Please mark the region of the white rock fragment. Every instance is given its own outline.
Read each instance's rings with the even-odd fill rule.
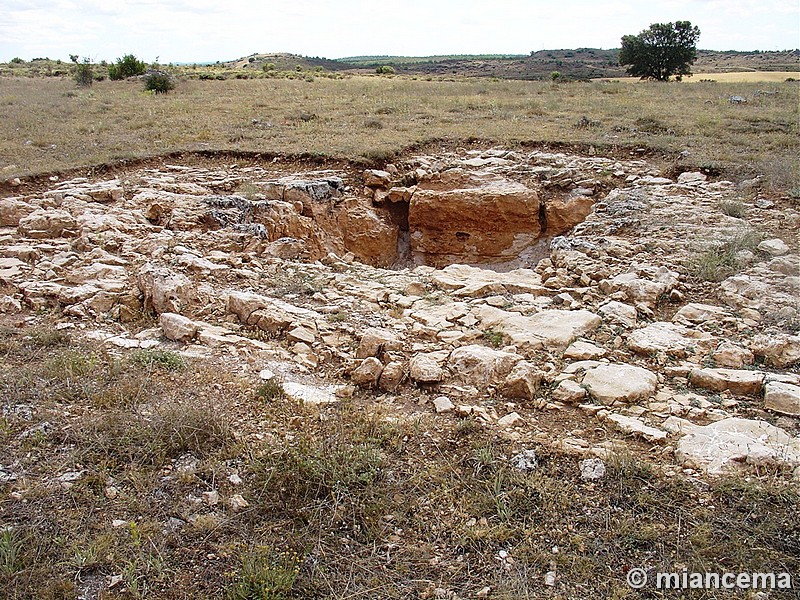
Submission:
[[[598,480],[603,478],[606,473],[606,466],[603,460],[596,458],[589,458],[582,460],[579,464],[581,478],[585,480]]]
[[[791,251],[789,247],[782,239],[777,238],[762,241],[758,244],[757,249],[758,250],[774,257],[786,255]]]
[[[531,471],[537,468],[538,464],[538,458],[535,449],[527,449],[518,453],[511,458],[511,462],[512,466],[521,471]]]
[[[452,412],[454,410],[455,406],[450,399],[446,396],[439,396],[432,401],[434,405],[436,413],[441,414]]]
[[[652,442],[660,442],[666,439],[668,435],[666,431],[645,425],[640,419],[616,413],[612,413],[607,416],[607,420],[612,422],[621,431],[627,434],[641,437]]]
[[[520,425],[524,423],[524,419],[516,412],[511,412],[498,420],[497,423],[498,426],[504,428],[512,427]]]

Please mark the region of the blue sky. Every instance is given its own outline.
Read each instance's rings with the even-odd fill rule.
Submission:
[[[609,0],[497,0],[493,2],[466,0],[410,0],[394,3],[365,0],[226,0],[81,0],[2,0],[0,7],[0,62],[18,56],[25,59],[44,57],[68,59],[69,53],[106,61],[132,52],[145,61],[184,62],[234,59],[257,52],[284,52],[332,58],[372,54],[411,55],[499,53],[526,54],[534,50],[586,47],[616,48],[622,35],[638,33],[654,22],[688,20],[701,28],[700,48],[719,50],[780,50],[800,47],[800,5],[797,0],[666,0],[661,2]]]

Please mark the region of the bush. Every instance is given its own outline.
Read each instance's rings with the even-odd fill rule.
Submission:
[[[115,60],[115,64],[109,65],[108,70],[109,78],[113,80],[120,80],[134,76],[142,75],[146,72],[147,66],[145,62],[138,60],[133,54],[129,54]]]
[[[86,58],[81,62],[75,61],[76,65],[75,67],[74,78],[78,86],[84,88],[91,87],[94,79],[94,74],[92,65],[90,63],[88,58]]]
[[[376,73],[379,74],[384,74],[388,75],[395,74],[395,69],[391,66],[387,65],[383,65],[376,68]]]
[[[13,57],[10,62],[13,64],[20,64],[24,63],[23,59],[22,59],[18,57]]]
[[[175,88],[175,84],[173,78],[167,73],[159,71],[152,71],[145,77],[145,89],[157,93],[165,93]]]

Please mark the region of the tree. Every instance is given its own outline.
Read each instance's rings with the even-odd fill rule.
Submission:
[[[654,79],[660,81],[668,81],[673,75],[679,82],[684,75],[691,75],[691,66],[697,58],[696,45],[700,35],[700,29],[687,21],[677,21],[673,23],[654,23],[646,30],[635,36],[629,35],[623,36],[619,61],[621,65],[630,65],[626,70],[628,74],[643,79]]]

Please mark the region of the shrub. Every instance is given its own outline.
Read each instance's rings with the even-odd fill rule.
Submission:
[[[119,80],[134,76],[142,75],[146,72],[147,66],[145,62],[138,60],[134,54],[129,54],[115,60],[115,64],[109,65],[108,70],[109,78],[113,80]]]
[[[13,64],[21,64],[24,62],[23,59],[22,59],[18,57],[13,57],[10,62]]]
[[[156,349],[141,349],[135,351],[131,356],[131,362],[139,366],[148,367],[158,367],[170,371],[178,371],[185,368],[185,363],[181,355],[174,352]]]
[[[269,71],[273,71],[277,68],[276,67],[274,63],[268,62],[263,65],[262,68],[265,72]]]
[[[76,57],[75,63],[76,63],[74,75],[74,78],[79,88],[91,87],[94,79],[94,74],[92,65],[90,63],[88,58],[84,58],[83,62],[78,62]]]
[[[165,93],[175,88],[175,84],[173,78],[167,73],[160,71],[152,71],[145,77],[145,89],[157,93]]]
[[[387,65],[383,65],[376,68],[376,72],[377,74],[386,75],[391,75],[396,73],[395,69],[391,66]]]
[[[722,200],[719,204],[720,211],[725,215],[741,219],[746,216],[747,207],[741,201],[735,200]]]

